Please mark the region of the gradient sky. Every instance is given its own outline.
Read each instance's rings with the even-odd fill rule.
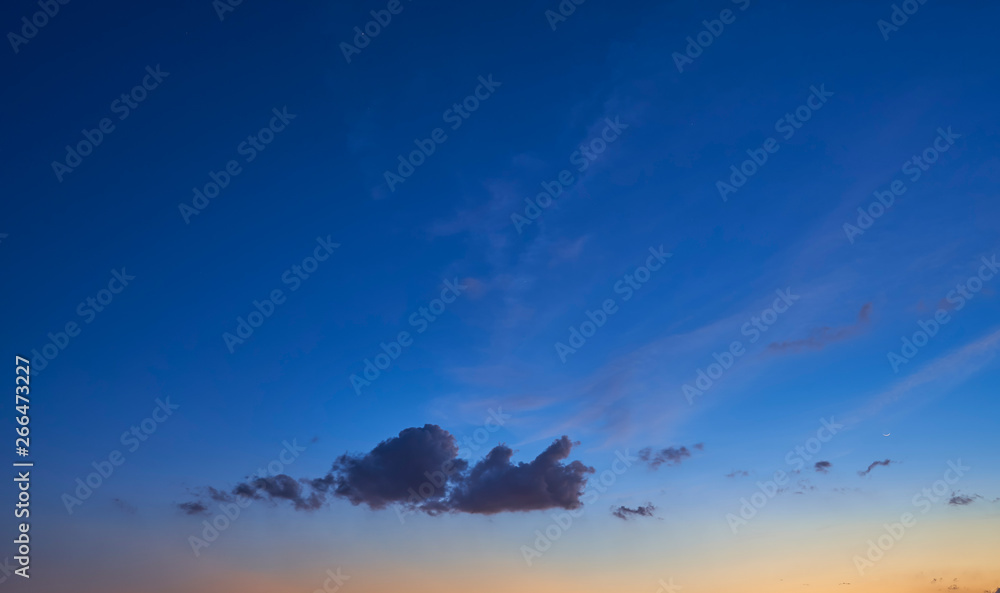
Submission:
[[[1000,252],[996,31],[1000,5],[929,0],[892,30],[892,2],[584,2],[562,21],[557,0],[439,4],[400,0],[401,11],[347,61],[343,48],[386,2],[307,3],[296,6],[247,0],[221,16],[212,2],[69,2],[24,42],[4,50],[4,214],[0,223],[0,256],[5,276],[3,351],[32,356],[32,579],[0,573],[3,588],[18,591],[313,593],[339,568],[345,593],[485,591],[776,592],[992,592],[1000,587],[1000,523],[999,276],[981,281]],[[565,434],[574,444],[568,459],[594,468],[570,527],[554,527],[568,509],[405,516],[332,496],[319,510],[296,511],[286,501],[257,500],[196,557],[189,543],[220,510],[186,514],[178,505],[204,499],[204,488],[231,489],[293,442],[304,449],[282,472],[296,478],[320,478],[342,454],[362,455],[406,429],[428,424],[452,433],[471,465],[502,442],[527,463]],[[70,515],[63,497],[117,449],[125,459]],[[378,378],[357,390],[350,381],[403,330],[414,339]],[[277,288],[285,299],[242,344],[224,338]],[[511,218],[565,170],[573,178],[530,225]],[[906,512],[915,523],[861,574],[856,560]],[[178,408],[132,451],[120,438],[167,399]],[[70,173],[53,169],[105,117],[114,127]],[[402,183],[386,178],[437,127],[447,136]],[[572,354],[557,347],[610,298],[615,312]],[[779,471],[789,482],[733,533],[733,518]],[[240,169],[198,215],[182,210],[232,160]],[[700,395],[685,390],[736,342],[740,356]],[[39,4],[18,0],[2,8],[5,31],[19,35]],[[434,322],[411,322],[451,283],[466,287]],[[261,151],[241,144],[274,121],[275,110],[294,115]],[[936,316],[948,316],[924,345],[899,364],[904,342]],[[734,193],[718,189],[751,155],[768,156]],[[312,273],[296,282],[293,269],[318,250],[317,239],[337,244]],[[157,70],[166,73],[134,108],[114,102]],[[88,304],[123,270],[133,278],[100,311]],[[670,254],[638,289],[624,285],[653,255]],[[80,330],[51,361],[42,352],[70,322]],[[956,475],[948,463],[969,468],[931,504],[921,491]],[[524,555],[548,529],[560,537],[529,564]],[[510,416],[471,449],[492,410]],[[460,121],[452,109],[478,89],[482,101]],[[700,32],[713,40],[692,59],[679,56]],[[618,454],[631,458],[649,447],[649,458],[616,473]],[[599,155],[581,156],[602,135],[610,141]],[[896,188],[890,208],[880,210],[876,195]],[[2,424],[13,441],[13,403]],[[15,534],[15,520],[5,512],[4,534]],[[16,492],[8,486],[0,504],[13,506]],[[794,449],[819,445],[806,461]],[[879,216],[859,222],[859,206]],[[809,121],[779,122],[797,111]],[[842,425],[830,439],[823,422]]]

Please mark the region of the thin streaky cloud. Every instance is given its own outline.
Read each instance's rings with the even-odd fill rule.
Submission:
[[[872,307],[872,302],[863,305],[859,312],[855,323],[847,326],[837,328],[823,327],[813,330],[808,338],[781,342],[772,342],[768,347],[768,351],[772,353],[798,352],[804,350],[819,350],[830,344],[848,339],[860,334],[869,323]]]

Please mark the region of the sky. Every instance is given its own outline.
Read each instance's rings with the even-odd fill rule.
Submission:
[[[629,2],[530,0],[441,4],[404,0],[288,5],[262,2],[98,3],[15,0],[3,6],[4,211],[0,224],[4,356],[30,360],[30,446],[7,472],[0,578],[3,590],[123,593],[538,591],[908,593],[1000,591],[1000,437],[998,433],[1000,225],[995,5],[977,2]],[[1,427],[13,442],[22,401],[10,398]],[[28,516],[15,515],[20,483],[30,483]],[[28,555],[13,542],[28,525]]]

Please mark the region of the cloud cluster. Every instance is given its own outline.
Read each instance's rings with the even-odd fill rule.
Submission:
[[[967,495],[963,495],[959,493],[953,493],[952,497],[949,499],[948,504],[955,506],[965,506],[974,502],[975,500],[983,498],[980,494]]]
[[[285,474],[279,474],[274,476],[259,477],[247,482],[239,484],[233,491],[232,496],[242,496],[257,499],[276,501],[283,500],[291,502],[296,510],[315,510],[322,506],[325,501],[325,492],[307,488],[315,481],[303,480],[297,480]],[[221,500],[226,497],[221,492],[212,497],[216,500]]]
[[[252,479],[238,484],[228,492],[206,487],[202,493],[215,501],[228,502],[239,497],[289,503],[297,510],[312,511],[321,507],[332,498],[342,498],[354,505],[364,505],[372,509],[382,509],[395,504],[412,511],[421,511],[431,515],[452,512],[489,515],[504,512],[521,512],[554,508],[575,509],[583,505],[580,498],[586,486],[587,476],[596,470],[577,461],[565,463],[574,445],[566,435],[557,439],[531,462],[512,463],[513,450],[504,445],[495,446],[481,461],[470,467],[468,462],[457,457],[458,449],[454,436],[437,425],[427,424],[422,427],[408,428],[363,454],[343,454],[335,460],[329,473],[319,478],[297,480],[284,474]],[[200,514],[208,509],[200,502],[187,502],[178,506],[187,514]]]
[[[623,520],[627,520],[632,517],[652,517],[656,507],[650,503],[644,506],[639,506],[633,509],[625,506],[620,506],[612,509],[612,515]]]
[[[860,471],[858,473],[859,476],[865,476],[869,474],[875,467],[880,466],[889,466],[893,461],[889,459],[885,459],[884,461],[877,461],[873,462],[868,466],[866,470]]]
[[[638,454],[640,460],[646,463],[653,469],[658,469],[662,464],[671,465],[678,465],[685,459],[691,457],[691,452],[685,445],[679,448],[671,447],[657,451],[648,447],[640,450]],[[692,446],[692,448],[700,451],[704,449],[703,443],[699,443]]]

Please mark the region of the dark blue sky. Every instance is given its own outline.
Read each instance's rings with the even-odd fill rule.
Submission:
[[[342,49],[385,3],[242,3],[220,18],[208,0],[176,4],[68,2],[30,40],[4,52],[4,210],[0,231],[0,259],[5,271],[3,342],[7,355],[64,347],[55,358],[34,363],[32,419],[40,532],[66,543],[69,537],[149,543],[192,562],[185,536],[199,525],[175,508],[201,486],[229,487],[278,455],[287,440],[310,445],[290,475],[317,478],[345,451],[364,452],[408,427],[439,424],[457,437],[472,434],[496,408],[514,416],[469,461],[502,441],[514,449],[514,461],[530,461],[563,433],[579,443],[569,458],[604,467],[619,449],[706,444],[700,468],[666,490],[659,474],[635,475],[613,504],[689,504],[718,524],[743,493],[712,482],[735,468],[769,475],[830,415],[850,422],[832,457],[846,488],[875,459],[906,460],[896,471],[920,485],[950,458],[979,456],[982,495],[998,497],[996,415],[997,281],[985,277],[998,246],[997,6],[930,0],[885,38],[876,21],[891,18],[891,2],[585,2],[553,28],[545,15],[557,2],[399,3],[400,11],[347,62]],[[71,516],[60,497],[117,448],[127,462]],[[132,452],[120,437],[167,398],[180,407]],[[236,573],[272,552],[249,543],[216,558]],[[736,340],[745,351],[707,390],[696,381]],[[38,5],[18,0],[2,8],[4,30],[18,33]],[[339,500],[317,512],[318,522],[365,521],[359,508]],[[941,310],[949,319],[910,357],[902,344]],[[520,541],[548,519],[517,515],[517,528],[503,525],[514,560]],[[610,298],[614,312],[583,343],[571,336]],[[260,510],[243,534],[249,542],[268,537],[273,511]],[[375,548],[392,535],[394,515],[356,537]],[[404,182],[386,181],[419,146],[432,146]],[[282,293],[250,336],[239,325],[278,290]],[[67,173],[67,148],[98,137],[101,142]],[[52,565],[69,561],[74,549],[67,543],[36,551]],[[213,179],[226,185],[195,214],[187,209]],[[468,526],[451,516],[432,536],[450,541]],[[550,207],[526,206],[546,188],[560,187]],[[769,319],[781,289],[800,297]],[[375,378],[376,355],[399,353]],[[102,590],[126,590],[128,581],[109,577]],[[889,209],[874,195],[896,187]],[[324,532],[316,526],[290,549]],[[685,49],[701,33],[707,48]],[[61,338],[70,322],[80,333]]]

